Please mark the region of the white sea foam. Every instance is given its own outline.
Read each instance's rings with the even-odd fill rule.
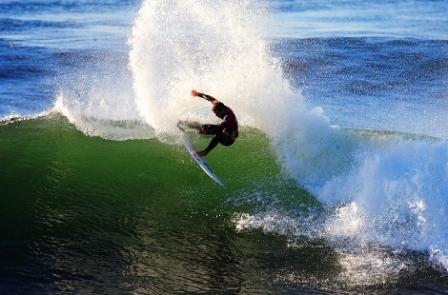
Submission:
[[[322,145],[305,152],[302,142],[294,143],[297,138],[286,140],[279,146],[286,145],[289,150],[301,150],[300,155],[293,153],[281,153],[286,148],[278,149],[284,160],[292,177],[302,184],[319,199],[326,208],[323,220],[319,218],[312,222],[296,215],[295,211],[288,211],[281,207],[262,211],[255,214],[238,216],[235,220],[238,229],[258,228],[271,232],[296,236],[325,237],[343,253],[353,255],[364,253],[361,249],[367,245],[376,244],[398,251],[419,251],[428,255],[429,259],[439,263],[442,269],[447,269],[448,245],[448,218],[447,214],[448,176],[448,144],[444,142],[431,142],[397,139],[396,140],[375,138],[353,140],[352,136],[340,137],[341,131],[327,127],[324,131],[328,140],[321,139]],[[342,154],[347,153],[346,147],[342,147],[344,140],[352,143],[345,158],[332,148],[336,143],[342,146],[338,149]],[[380,251],[376,254],[380,260],[384,254]],[[341,247],[339,241],[345,241]],[[303,223],[310,227],[305,229]],[[397,270],[401,267],[390,267]],[[303,167],[307,168],[304,174]]]
[[[330,200],[331,204],[335,199],[346,203],[339,207],[336,214],[326,222],[327,230],[335,235],[348,236],[353,236],[362,241],[377,241],[384,245],[399,249],[408,249],[429,252],[432,259],[440,262],[447,268],[446,262],[448,246],[448,218],[447,214],[448,176],[447,164],[448,160],[448,146],[447,142],[432,143],[401,140],[386,147],[380,148],[370,153],[361,153],[359,165],[353,166],[345,177],[331,179],[321,185],[317,193],[320,199],[325,202]]]

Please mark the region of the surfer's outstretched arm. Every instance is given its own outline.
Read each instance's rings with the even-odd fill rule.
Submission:
[[[201,93],[195,90],[192,90],[191,93],[192,96],[197,96],[202,98],[206,100],[211,102],[212,103],[218,102],[218,100],[211,96],[204,93]]]

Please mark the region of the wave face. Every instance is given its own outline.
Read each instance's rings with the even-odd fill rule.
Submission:
[[[313,227],[331,240],[350,239],[355,250],[364,245],[376,244],[398,250],[413,250],[428,253],[429,259],[441,263],[443,269],[447,267],[448,249],[446,203],[443,198],[447,195],[446,156],[447,144],[427,138],[414,138],[408,135],[356,132],[333,126],[321,107],[309,108],[300,92],[291,86],[282,71],[282,61],[273,56],[266,32],[266,7],[263,3],[251,1],[216,1],[212,3],[199,3],[195,1],[144,1],[134,24],[130,40],[129,67],[131,74],[135,103],[128,99],[108,103],[110,110],[103,108],[99,115],[95,108],[93,116],[115,117],[116,106],[123,112],[138,118],[137,126],[148,124],[152,130],[145,133],[167,142],[174,133],[178,118],[202,121],[213,120],[207,104],[188,95],[193,88],[216,96],[235,110],[242,125],[259,129],[270,139],[278,159],[286,174],[318,199],[331,213]],[[273,231],[288,232],[293,229],[280,228]],[[293,230],[299,236],[309,231]],[[131,136],[141,136],[144,132],[139,131]],[[270,214],[266,222],[273,222]]]

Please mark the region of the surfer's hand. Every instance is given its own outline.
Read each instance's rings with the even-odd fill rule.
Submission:
[[[205,135],[206,133],[206,131],[202,129],[198,129],[197,132],[197,134]]]
[[[193,96],[197,96],[200,94],[195,90],[194,89],[191,91],[191,95]]]

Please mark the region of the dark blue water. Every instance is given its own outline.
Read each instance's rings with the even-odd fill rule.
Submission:
[[[309,39],[282,39],[278,47],[285,61],[285,72],[296,88],[303,88],[303,93],[314,106],[324,106],[334,124],[354,128],[387,129],[446,137],[442,110],[447,109],[446,93],[448,44],[446,40],[423,40],[413,39],[397,40],[389,38],[311,38]]]
[[[126,47],[126,43],[132,24],[133,17],[138,9],[139,1],[102,1],[98,3],[74,1],[3,1],[0,10],[0,54],[1,60],[0,87],[1,91],[0,112],[1,117],[36,115],[51,109],[55,102],[57,93],[60,92],[62,81],[69,79],[79,79],[79,76],[69,77],[84,64],[96,63],[102,59],[111,52],[121,52]]]
[[[444,138],[448,136],[442,122],[445,104],[447,51],[445,27],[447,22],[445,11],[447,4],[443,1],[434,1],[429,4],[420,1],[404,2],[369,2],[366,7],[363,1],[313,3],[298,1],[281,1],[270,4],[271,22],[267,24],[275,43],[280,43],[275,49],[274,55],[286,60],[285,71],[295,87],[301,89],[311,105],[323,105],[333,124],[354,128],[390,129],[416,133],[426,133]],[[71,75],[86,68],[85,63],[96,66],[108,59],[119,59],[121,64],[125,64],[129,48],[127,41],[131,33],[132,23],[141,5],[138,1],[83,3],[74,1],[26,2],[6,1],[0,9],[2,32],[0,37],[1,55],[1,117],[34,115],[50,110],[67,80],[79,80],[85,74]],[[397,112],[406,114],[397,116]]]

